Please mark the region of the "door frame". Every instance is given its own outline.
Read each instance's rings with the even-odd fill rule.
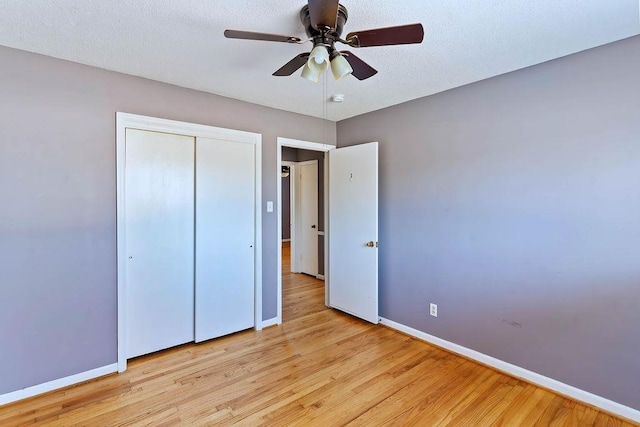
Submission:
[[[264,326],[262,319],[262,175],[262,134],[228,129],[211,126],[119,112],[116,112],[116,192],[117,214],[117,320],[118,372],[124,372],[127,366],[126,347],[126,293],[127,287],[126,266],[125,188],[126,129],[131,128],[141,130],[217,139],[234,142],[253,144],[255,148],[255,218],[254,231],[255,247],[254,270],[254,299],[255,303],[254,312],[254,329],[261,330]]]
[[[324,256],[325,262],[324,266],[325,288],[325,305],[329,305],[329,263],[328,244],[330,236],[330,222],[328,216],[329,198],[328,189],[329,185],[328,166],[328,159],[327,152],[338,147],[332,145],[308,141],[279,137],[278,136],[276,149],[277,159],[276,169],[277,173],[277,198],[276,203],[278,216],[277,221],[277,277],[277,317],[268,322],[269,325],[282,323],[282,235],[282,190],[281,181],[282,153],[282,147],[287,147],[324,152],[324,204],[323,208],[324,212]]]

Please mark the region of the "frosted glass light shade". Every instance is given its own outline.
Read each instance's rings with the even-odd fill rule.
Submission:
[[[353,70],[347,60],[341,55],[337,55],[331,62],[331,68],[334,78],[338,80],[346,76],[352,74]]]
[[[304,65],[301,75],[304,78],[316,84],[319,80],[320,74],[321,73],[317,71],[310,68],[308,62]]]
[[[317,45],[319,46],[314,47],[310,54],[307,64],[311,69],[316,71],[321,74],[325,72],[329,67],[329,53],[326,47],[321,45]]]

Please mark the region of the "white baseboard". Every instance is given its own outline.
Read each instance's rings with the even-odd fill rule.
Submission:
[[[262,327],[264,328],[276,325],[280,325],[282,322],[281,318],[280,317],[276,317],[271,319],[265,320],[262,323]]]
[[[117,363],[109,365],[73,375],[41,384],[36,385],[12,392],[0,395],[0,405],[3,405],[51,391],[103,376],[109,374],[117,372],[118,368]]]
[[[601,409],[607,412],[640,423],[640,411],[550,378],[534,372],[448,341],[387,319],[381,318],[380,323],[386,326],[468,358],[510,375],[553,391],[570,398]]]
[[[316,278],[320,280],[324,280],[323,281],[325,280],[325,276],[320,274],[319,274],[315,276],[317,277]]]

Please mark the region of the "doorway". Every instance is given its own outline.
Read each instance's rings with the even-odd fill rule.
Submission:
[[[278,184],[277,204],[278,208],[278,234],[280,241],[278,248],[278,296],[277,317],[274,321],[282,324],[283,302],[283,280],[286,280],[287,287],[292,285],[292,280],[296,280],[296,284],[303,286],[308,286],[314,282],[316,287],[320,285],[324,294],[325,305],[328,305],[328,295],[327,266],[324,262],[327,258],[326,229],[328,227],[326,197],[328,189],[326,153],[330,150],[335,149],[335,146],[305,141],[295,140],[284,138],[278,138],[277,145],[277,168],[279,175],[279,183],[282,178],[281,173],[283,165],[290,167],[287,181],[291,184],[288,189]],[[317,217],[305,222],[301,221],[302,209],[296,202],[299,198],[302,187],[300,172],[306,170],[316,182],[317,193],[311,197],[317,199],[317,204],[309,209],[317,212]],[[309,247],[314,243],[316,251],[312,256],[317,264],[308,269],[301,266],[299,255],[303,250],[298,247],[303,245],[300,234],[304,227],[305,232],[313,231],[305,244]],[[287,217],[283,210],[290,211],[290,243],[283,235],[287,225],[282,219]],[[282,197],[287,195],[287,189],[290,195],[290,209]],[[308,281],[305,277],[311,276]],[[307,274],[295,274],[303,272]]]
[[[323,253],[326,263],[323,267],[325,282],[325,304],[373,323],[378,323],[378,196],[378,143],[374,142],[339,148],[329,145],[284,138],[277,138],[277,169],[279,182],[282,163],[282,146],[322,152],[324,189],[321,193],[326,201],[322,210],[326,232],[322,229]],[[277,185],[277,243],[277,317],[265,322],[264,326],[282,323],[282,208],[282,186]]]

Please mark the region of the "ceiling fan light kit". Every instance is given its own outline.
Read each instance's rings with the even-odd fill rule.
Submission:
[[[325,45],[318,45],[313,48],[303,69],[302,76],[303,77],[313,82],[318,82],[319,78],[330,66],[329,53]]]
[[[313,60],[316,63],[312,66],[317,66],[323,73],[328,68],[329,58],[329,54],[326,46],[322,45],[317,45],[312,49],[310,56],[309,61]]]
[[[342,39],[341,35],[348,18],[347,9],[336,0],[308,0],[308,4],[301,9],[300,18],[309,39],[305,41],[295,37],[236,30],[225,30],[224,35],[228,38],[269,41],[299,44],[311,41],[314,47],[311,52],[298,55],[274,73],[273,76],[289,76],[302,67],[303,68],[301,76],[313,82],[318,83],[320,77],[330,66],[335,79],[338,80],[350,74],[360,80],[364,80],[371,77],[377,73],[375,69],[349,51],[338,51],[335,47],[336,41],[354,48],[408,44],[415,44],[423,42],[424,32],[421,24],[414,24],[368,30],[348,33],[346,39]]]

